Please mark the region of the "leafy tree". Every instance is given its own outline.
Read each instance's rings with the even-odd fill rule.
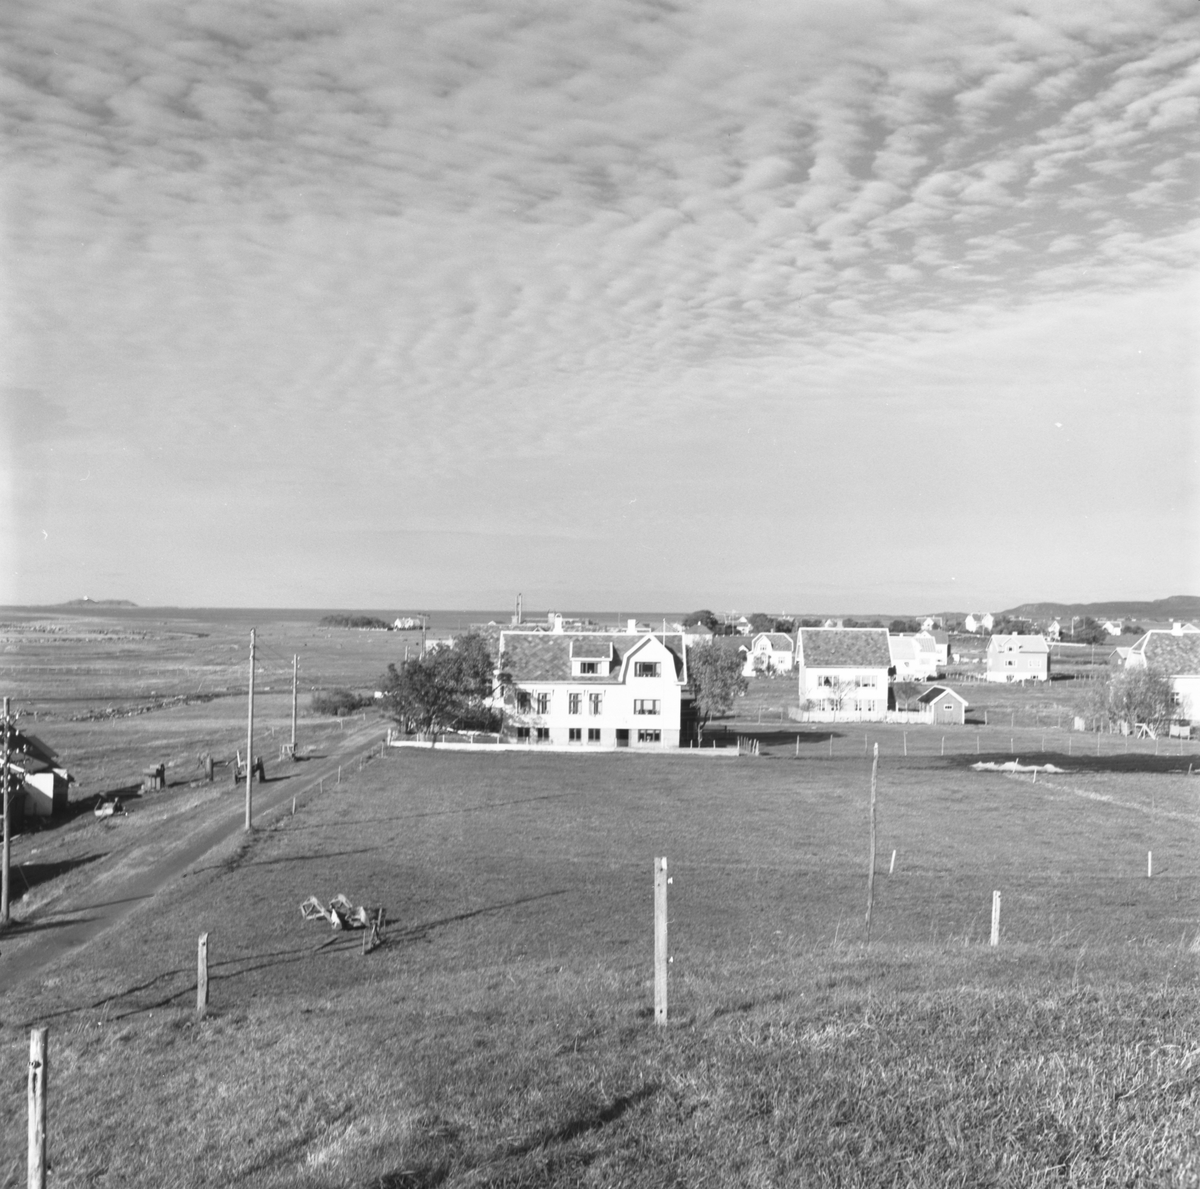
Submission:
[[[1074,631],[1066,637],[1074,643],[1094,644],[1103,643],[1107,641],[1107,634],[1104,629],[1093,617],[1086,616],[1076,623]]]
[[[908,619],[898,618],[891,621],[887,628],[892,634],[908,633],[914,633],[920,631],[920,623],[914,619]]]
[[[329,690],[318,690],[313,693],[310,700],[310,708],[313,713],[340,717],[373,704],[372,697],[357,694],[343,687],[336,687]]]
[[[773,630],[791,635],[796,631],[796,621],[788,617],[779,617],[775,621]]]
[[[823,625],[823,620],[816,618],[802,618],[799,622],[799,627],[814,628],[819,628]]]
[[[1092,708],[1097,717],[1105,717],[1114,722],[1125,722],[1131,729],[1137,724],[1145,724],[1157,734],[1171,722],[1175,715],[1175,709],[1172,685],[1169,676],[1154,668],[1119,669],[1096,693],[1096,700]]]
[[[742,673],[743,662],[738,651],[709,642],[697,645],[689,649],[687,655],[688,674],[701,732],[712,718],[727,713],[732,709],[734,698],[748,689],[748,680]]]
[[[717,616],[710,610],[702,609],[691,613],[683,620],[684,627],[700,624],[707,627],[711,630],[716,628],[720,622]]]
[[[748,617],[752,633],[770,632],[774,630],[775,618],[764,613],[755,613]]]
[[[495,687],[491,651],[485,639],[476,632],[461,636],[453,648],[441,648],[405,662],[398,668],[390,664],[382,681],[384,710],[406,730],[413,729],[432,732],[469,726],[490,726],[495,715],[485,703]]]
[[[910,680],[893,683],[893,690],[897,699],[902,699],[904,703],[904,708],[907,712],[910,700],[919,696],[921,692],[921,688],[919,684]]]

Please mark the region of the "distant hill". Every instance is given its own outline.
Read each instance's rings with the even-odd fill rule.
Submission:
[[[130,600],[116,599],[92,599],[86,597],[70,600],[59,605],[65,607],[89,606],[102,607],[124,607],[133,608],[138,605]]]
[[[1152,601],[1120,601],[1072,604],[1048,602],[1026,603],[999,613],[1003,615],[1036,619],[1053,617],[1090,616],[1097,619],[1110,618],[1142,619],[1163,621],[1175,619],[1194,619],[1200,616],[1200,596],[1179,595]]]

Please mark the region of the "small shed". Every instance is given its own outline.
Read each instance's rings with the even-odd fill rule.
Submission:
[[[968,701],[955,691],[946,686],[934,685],[919,697],[918,702],[922,708],[928,708],[935,724],[965,725],[965,715],[968,708]]]

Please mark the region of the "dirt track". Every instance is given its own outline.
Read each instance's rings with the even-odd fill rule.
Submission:
[[[199,797],[177,797],[112,823],[111,832],[134,826],[102,855],[83,855],[90,840],[85,832],[99,824],[82,820],[69,849],[77,855],[77,875],[62,891],[38,902],[30,911],[0,934],[0,995],[70,953],[84,947],[183,874],[207,853],[238,835],[244,824],[245,805],[243,787],[219,792],[208,786]],[[377,722],[346,734],[326,754],[300,762],[265,783],[253,785],[253,818],[256,824],[270,818],[294,798],[307,798],[337,777],[338,769],[379,743],[384,732]],[[13,882],[20,887],[20,873],[14,866]],[[21,859],[14,847],[14,865]],[[86,876],[78,879],[86,862]]]

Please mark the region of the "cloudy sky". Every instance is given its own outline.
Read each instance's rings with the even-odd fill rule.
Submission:
[[[409,608],[534,606],[906,611],[1200,593],[1200,8],[1195,0],[1065,3],[963,0],[661,0],[388,0],[258,3],[45,0],[0,6],[0,603],[127,597],[144,604]]]

